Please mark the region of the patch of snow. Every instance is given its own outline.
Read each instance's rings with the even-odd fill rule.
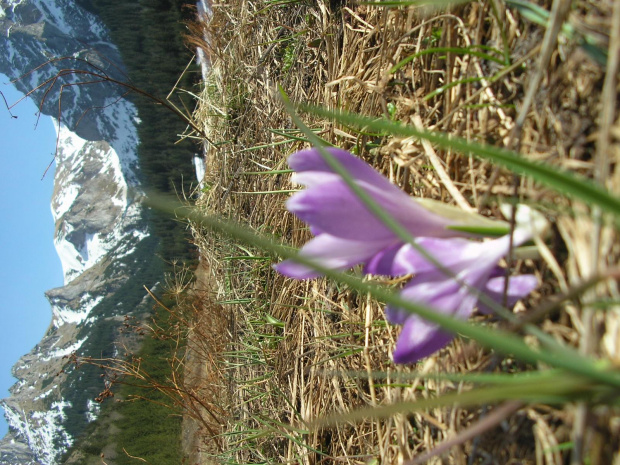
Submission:
[[[62,189],[62,191],[54,197],[55,205],[52,209],[52,213],[55,221],[62,216],[68,211],[79,194],[79,186],[74,184],[70,184]]]
[[[102,116],[97,121],[99,131],[103,134],[109,133],[108,127],[111,125],[114,129],[110,136],[108,141],[115,151],[115,158],[118,163],[118,172],[124,174],[124,178],[130,185],[138,185],[137,177],[134,171],[138,161],[137,152],[137,148],[139,141],[136,127],[139,122],[136,108],[133,104],[126,100],[119,100],[116,98],[108,97],[105,103]]]
[[[88,337],[86,337],[64,348],[60,349],[56,349],[47,353],[47,356],[43,356],[39,357],[39,360],[44,361],[48,361],[54,358],[61,358],[72,354],[77,351],[81,347]]]
[[[67,284],[80,274],[80,270],[82,265],[81,260],[81,256],[73,244],[63,238],[58,237],[53,241],[63,269],[65,286]]]
[[[23,435],[27,437],[28,436],[23,433],[29,426],[25,420],[25,415],[23,416],[17,411],[8,405],[4,401],[2,404],[7,422],[11,428],[17,431]]]
[[[88,141],[80,137],[69,129],[64,123],[59,123],[56,118],[51,118],[55,129],[61,150],[59,150],[57,164],[62,164],[66,158],[72,158],[79,154],[80,152],[88,142]],[[66,157],[62,155],[67,155]]]
[[[57,463],[57,459],[72,445],[73,439],[64,429],[62,424],[66,419],[66,415],[63,410],[71,407],[71,403],[66,401],[53,402],[46,412],[32,412],[32,419],[38,422],[36,430],[37,436],[29,439],[29,445],[43,464],[50,465]]]
[[[47,0],[31,0],[33,4],[37,6],[40,11],[45,12],[46,22],[52,24],[68,35],[74,37],[79,37],[85,42],[92,41],[98,37],[107,39],[107,33],[105,28],[98,18],[82,8],[77,8],[71,4],[71,0],[56,0],[52,2]]]
[[[196,50],[196,59],[197,63],[201,68],[201,73],[204,80],[208,74],[208,73],[211,68],[211,63],[207,56],[202,48],[198,47]]]
[[[206,0],[199,0],[197,3],[197,8],[199,16],[206,15],[211,16],[212,12],[212,11],[209,4]]]
[[[87,409],[86,416],[87,420],[89,423],[95,421],[100,413],[101,405],[91,399],[90,398],[87,402]]]
[[[81,299],[79,310],[75,310],[67,306],[53,305],[52,309],[54,325],[57,328],[68,323],[77,325],[87,320],[93,308],[103,300],[104,296],[98,296],[93,298],[90,294],[85,294]],[[55,343],[52,347],[56,345]]]
[[[53,387],[39,395],[34,398],[35,402],[37,400],[43,399],[49,396],[54,390],[57,386],[58,385],[54,385]]]
[[[207,54],[202,48],[198,47],[196,57],[197,63],[201,68],[203,80],[206,80],[211,67],[211,63]],[[198,20],[206,23],[209,22],[212,17],[212,10],[207,0],[200,0],[196,3]],[[207,44],[211,44],[210,38],[205,29],[203,35],[203,39]]]
[[[103,142],[92,142],[84,140],[71,131],[64,125],[54,121],[59,139],[59,148],[57,157],[56,188],[52,204],[52,212],[57,225],[55,244],[63,269],[66,284],[97,263],[115,248],[122,255],[133,249],[137,242],[125,243],[127,226],[140,220],[142,207],[135,199],[136,194],[141,194],[133,184],[131,193],[129,185],[138,182],[134,170],[137,165],[136,149],[138,141],[133,119],[135,114],[135,107],[121,100],[113,105],[106,107],[104,117],[100,121],[111,120],[117,127],[113,140],[109,146]],[[79,217],[80,209],[92,201],[93,189],[87,184],[91,180],[84,178],[85,169],[95,181],[105,182],[106,188],[114,190],[107,196],[101,198],[101,203],[96,206],[102,211],[98,226],[99,232],[79,232],[73,237],[83,237],[80,244],[67,239],[74,230],[82,227],[82,221]],[[145,229],[137,236],[133,234],[132,238],[138,241],[149,235]],[[122,149],[123,157],[119,156],[115,146]],[[78,215],[75,226],[71,224],[71,219]],[[97,170],[99,175],[92,174],[93,169]],[[71,209],[80,202],[80,208]],[[89,200],[84,201],[81,196]]]
[[[66,418],[65,409],[71,407],[71,402],[62,401],[52,403],[47,411],[33,411],[29,418],[22,409],[21,413],[4,403],[5,416],[10,427],[20,436],[25,439],[29,447],[36,456],[41,465],[54,465],[60,457],[72,445],[73,440],[61,425]]]
[[[11,12],[14,13],[15,7],[19,6],[21,4],[26,2],[28,0],[7,0],[7,2],[6,2],[11,8]]]

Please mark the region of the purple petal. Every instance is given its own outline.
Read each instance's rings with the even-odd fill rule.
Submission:
[[[353,178],[375,186],[383,190],[392,191],[402,194],[402,191],[395,186],[368,164],[345,150],[337,148],[325,148],[348,172]],[[324,159],[319,150],[314,148],[297,152],[291,155],[288,160],[289,167],[299,173],[312,172],[319,176],[321,173],[337,175]]]
[[[383,242],[355,241],[337,238],[328,234],[323,233],[306,243],[299,253],[303,257],[315,260],[319,264],[327,268],[334,269],[346,269],[356,265],[365,261],[387,245]],[[287,260],[275,265],[275,269],[279,272],[289,277],[297,279],[307,279],[320,276],[322,274],[304,265],[297,263],[293,260]]]
[[[437,325],[433,324],[414,315],[405,320],[402,332],[398,338],[393,355],[394,362],[399,364],[408,363],[413,363],[432,354],[438,350],[444,347],[453,339],[453,335],[440,329]]]
[[[342,180],[334,180],[305,190],[295,194],[287,201],[287,209],[314,228],[335,236],[353,240],[385,240],[395,238],[395,234],[372,213]],[[434,235],[445,236],[455,235],[452,231],[446,229],[452,222],[427,210],[401,191],[389,192],[379,189],[374,185],[357,183],[389,214],[414,236]]]
[[[436,266],[432,263],[420,252],[410,244],[397,245],[383,251],[372,258],[367,265],[366,272],[374,274],[380,274],[394,276],[399,276],[411,273],[419,274],[436,271]],[[414,242],[455,275],[467,266],[470,260],[479,260],[482,244],[461,238],[454,238],[444,239],[428,237],[418,237]]]
[[[400,253],[401,249],[408,246],[398,243],[384,249],[372,257],[366,264],[364,271],[367,274],[372,274],[392,276],[401,276],[410,273],[409,268],[407,263],[400,263],[399,258],[402,254]]]
[[[317,236],[324,233],[324,231],[321,231],[318,227],[312,226],[310,226],[309,229],[311,233],[313,236]]]
[[[354,240],[385,240],[395,238],[395,234],[370,212],[340,177],[332,171],[315,148],[295,153],[289,159],[289,165],[297,171],[296,180],[309,188],[292,196],[287,203],[287,208],[313,228],[338,237]],[[433,213],[417,203],[367,164],[344,150],[326,149],[341,162],[358,184],[362,188],[389,214],[414,236],[430,235],[444,237],[450,237],[460,234],[446,229],[454,221]]]
[[[403,325],[406,321],[413,314],[401,308],[393,307],[388,305],[385,309],[385,314],[388,322],[394,325]]]
[[[512,308],[516,302],[526,296],[531,292],[538,287],[538,280],[535,275],[518,275],[509,277],[506,304],[506,308]],[[484,292],[498,304],[503,305],[505,278],[504,276],[495,276],[487,281]],[[492,309],[482,303],[479,304],[479,311],[486,313],[492,313]],[[505,271],[498,267],[501,273]]]
[[[445,279],[438,271],[434,273],[428,273],[414,277],[401,293],[403,298],[432,307],[442,313],[464,319],[470,315],[477,300],[475,295],[451,279]],[[433,353],[446,345],[454,337],[448,332],[444,331],[437,325],[405,311],[404,309],[387,306],[386,315],[389,322],[393,324],[404,324],[403,330],[398,340],[393,356],[396,363],[412,363]]]
[[[329,183],[342,180],[340,176],[334,173],[319,172],[313,171],[309,171],[300,173],[296,172],[292,175],[291,181],[293,184],[297,184],[305,186],[311,188],[323,185]]]
[[[496,264],[499,259],[508,252],[508,241],[503,238],[485,242],[481,242],[460,238],[452,238],[446,239],[430,237],[422,237],[415,242],[426,251],[439,263],[456,273],[467,268],[484,268],[490,271]],[[412,247],[403,249],[400,260],[409,262],[413,273],[419,273],[433,271],[437,267],[419,252]]]
[[[471,291],[462,286],[452,279],[428,279],[430,276],[418,275],[410,281],[401,293],[402,297],[413,302],[417,302],[433,308],[437,311],[447,315],[452,315],[464,319],[468,318],[472,312],[477,300],[476,287]],[[436,272],[435,278],[440,277],[440,272]]]
[[[490,278],[503,274],[494,274],[497,268],[497,263],[508,251],[510,240],[509,235],[491,241],[481,242],[460,238],[447,238],[421,237],[416,239],[416,244],[425,251],[449,273],[445,272],[438,268],[419,251],[411,245],[407,244],[395,251],[385,250],[385,256],[381,255],[374,257],[369,264],[371,270],[379,269],[385,273],[391,267],[390,271],[395,274],[401,274],[413,273],[419,275],[428,275],[423,279],[437,281],[449,279],[454,276],[469,286],[478,289],[483,289]],[[526,239],[525,235],[515,233],[514,245],[518,245]]]

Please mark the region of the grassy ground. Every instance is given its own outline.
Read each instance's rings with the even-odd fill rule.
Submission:
[[[614,114],[617,95],[612,60],[604,58],[620,27],[612,19],[612,2],[579,0],[551,15],[551,1],[516,8],[516,2],[480,1],[431,10],[411,6],[387,8],[342,1],[231,1],[214,4],[212,18],[195,28],[192,40],[207,49],[213,66],[194,119],[214,144],[207,144],[207,174],[198,205],[203,212],[233,219],[299,248],[311,235],[305,226],[286,211],[284,203],[293,189],[285,158],[308,144],[281,103],[275,88],[280,85],[293,101],[376,116],[519,151],[523,156],[582,174],[618,193],[618,125]],[[272,269],[274,259],[261,251],[195,226],[195,238],[203,261],[189,333],[192,364],[187,377],[212,388],[197,394],[192,417],[200,419],[196,443],[204,463],[400,463],[417,458],[417,463],[502,464],[620,463],[617,401],[590,402],[563,398],[555,402],[524,402],[520,397],[464,409],[453,403],[314,428],[307,422],[330,414],[410,400],[431,399],[451,392],[470,392],[472,385],[461,378],[425,379],[425,373],[515,373],[545,369],[500,356],[462,338],[415,366],[396,366],[389,360],[399,329],[385,323],[382,304],[341,284],[322,279],[299,282],[284,278]],[[412,139],[361,130],[305,113],[302,118],[322,139],[356,153],[413,196],[434,199],[498,219],[501,200],[513,199],[536,206],[553,224],[551,235],[538,245],[539,256],[511,264],[517,271],[535,273],[542,286],[514,309],[518,315],[529,315],[548,303],[550,297],[568,293],[595,273],[605,273],[618,263],[617,231],[599,220],[598,212],[524,177],[517,177],[484,161]],[[617,282],[603,279],[598,286],[559,304],[539,319],[536,326],[559,341],[617,366],[620,362],[620,323]],[[545,34],[545,24],[563,24],[557,42]],[[475,320],[506,329],[509,325],[490,316],[476,316]]]

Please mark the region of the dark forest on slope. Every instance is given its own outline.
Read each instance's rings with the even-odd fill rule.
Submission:
[[[127,82],[155,97],[165,99],[178,81],[178,88],[192,90],[199,78],[197,69],[192,65],[179,81],[181,74],[192,58],[192,54],[184,44],[185,22],[193,19],[195,10],[179,1],[145,0],[128,2],[120,0],[76,0],[79,5],[98,15],[108,28],[114,42],[119,48],[128,71]],[[125,379],[127,383],[114,390],[116,396],[104,402],[99,418],[86,429],[65,457],[65,463],[100,463],[103,450],[108,453],[107,463],[123,464],[136,462],[126,454],[131,454],[157,464],[176,464],[181,462],[179,413],[164,405],[167,401],[162,394],[142,387],[135,380]],[[142,96],[129,93],[128,98],[137,106],[140,122],[138,132],[140,143],[138,151],[144,189],[165,193],[189,193],[195,182],[193,157],[201,149],[190,140],[179,143],[179,135],[186,131],[186,123],[167,109]],[[149,248],[151,271],[161,277],[168,269],[168,261],[178,260],[191,265],[195,260],[195,253],[189,243],[190,238],[185,226],[156,211],[150,211],[148,218],[158,244],[155,249]],[[144,367],[154,379],[164,380],[169,371],[168,360],[173,348],[171,341],[153,338],[147,333],[139,352],[133,355],[143,360]],[[170,98],[178,108],[192,108],[192,98],[177,91]],[[77,371],[86,376],[98,376],[102,370],[92,365],[84,365]],[[144,293],[137,275],[127,292],[130,296]],[[133,396],[145,397],[151,401],[115,402],[115,399],[127,399]],[[154,311],[154,316],[165,329],[167,322]],[[148,302],[148,307],[154,307],[154,302]],[[83,393],[92,397],[93,392]]]

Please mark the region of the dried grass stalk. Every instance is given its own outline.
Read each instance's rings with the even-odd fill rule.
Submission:
[[[519,105],[536,64],[544,29],[521,18],[518,12],[497,1],[478,1],[439,10],[373,7],[338,1],[286,2],[233,0],[214,4],[211,21],[203,25],[207,34],[212,68],[194,119],[217,144],[206,147],[207,186],[197,205],[207,211],[240,220],[263,233],[275,234],[298,247],[310,237],[306,228],[283,209],[290,185],[288,174],[269,172],[286,169],[286,156],[305,146],[273,92],[279,84],[292,100],[386,117],[501,146],[509,143]],[[232,321],[229,353],[218,368],[229,382],[223,442],[230,458],[243,463],[266,460],[287,463],[365,463],[374,458],[384,463],[401,463],[462,435],[473,425],[484,424],[487,409],[440,409],[305,433],[305,422],[327,413],[434,395],[466,387],[447,382],[409,380],[410,367],[393,366],[388,359],[398,330],[385,324],[381,304],[322,279],[297,283],[276,274],[258,250],[252,250],[195,228],[195,238],[203,259],[209,263],[213,294]],[[536,204],[557,226],[544,261],[516,263],[517,268],[537,273],[544,284],[519,310],[530,308],[547,295],[590,277],[595,271],[616,265],[619,254],[617,233],[594,217],[589,210],[525,179],[518,179],[481,161],[407,139],[368,134],[314,118],[306,122],[328,141],[356,152],[410,194],[467,206],[497,217],[497,197],[508,196]],[[601,180],[618,192],[618,119],[601,121],[602,89],[606,70],[561,33],[521,129],[520,142],[523,155],[591,176],[599,169],[607,173]],[[510,415],[477,437],[445,452],[446,463],[480,463],[485,457],[495,463],[561,463],[566,456],[557,446],[571,440],[574,413],[570,406],[556,409],[534,405]],[[588,298],[569,303],[541,325],[556,337],[577,345],[590,333],[591,351],[620,363],[620,308],[588,314]],[[458,338],[452,345],[427,360],[418,370],[460,373],[475,370],[520,370],[519,363],[498,358]],[[598,47],[614,49],[609,40],[612,2],[579,0],[570,11],[572,27],[597,39]],[[610,410],[592,412],[600,428],[581,431],[589,445],[603,429],[606,439],[590,452],[599,463],[612,463],[619,446],[618,418]],[[606,282],[594,291],[592,298],[618,299],[617,282]],[[604,155],[595,157],[595,144],[603,123],[607,124]],[[478,43],[492,48],[493,61],[466,51]],[[414,54],[413,58],[393,73],[393,67]],[[387,379],[376,379],[375,372],[387,373]],[[497,62],[509,55],[510,65]],[[427,463],[445,463],[437,456]],[[599,238],[593,251],[592,237]]]

